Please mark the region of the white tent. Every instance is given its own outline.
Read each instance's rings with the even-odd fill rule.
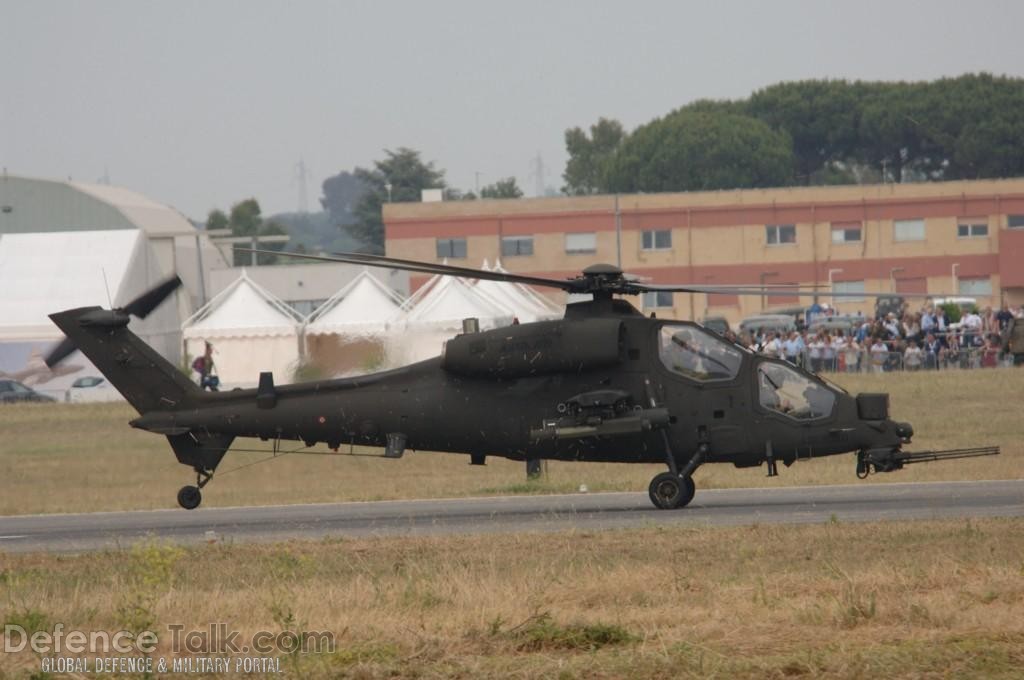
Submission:
[[[462,331],[463,319],[476,318],[482,331],[512,324],[513,315],[476,291],[473,286],[460,278],[436,275],[404,303],[402,312],[390,326],[387,349],[388,362],[392,367],[437,356],[442,352],[444,342]]]
[[[252,281],[243,269],[242,275],[186,321],[182,328],[187,356],[194,358],[204,353],[204,342],[210,342],[214,348],[214,365],[223,386],[251,386],[257,384],[260,371],[272,371],[277,384],[291,382],[299,359],[301,316],[268,291]]]
[[[336,375],[368,370],[384,363],[384,338],[388,324],[401,310],[402,299],[395,291],[364,270],[310,315],[306,321],[305,332],[306,354],[309,360],[321,373]]]
[[[559,308],[545,297],[536,293],[526,285],[518,283],[494,281],[490,280],[481,280],[475,285],[474,290],[501,308],[510,312],[515,318],[524,323],[561,318],[565,311]],[[509,273],[497,262],[493,269],[489,269],[485,259],[482,269],[502,273]]]
[[[333,334],[338,335],[378,335],[384,332],[388,323],[399,313],[402,303],[401,297],[393,290],[364,270],[344,287],[330,298],[307,318],[305,331],[307,335]]]

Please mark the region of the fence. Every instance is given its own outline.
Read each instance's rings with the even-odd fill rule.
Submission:
[[[1000,367],[1014,365],[1014,355],[985,348],[960,349],[954,351],[945,348],[937,354],[924,352],[908,355],[904,352],[887,350],[883,351],[872,351],[868,348],[855,351],[840,351],[836,357],[828,358],[811,358],[806,351],[794,358],[786,357],[790,361],[812,372],[878,373],[900,371],[939,370],[956,370]]]

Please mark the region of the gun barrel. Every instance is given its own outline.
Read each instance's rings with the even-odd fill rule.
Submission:
[[[1001,454],[998,445],[989,447],[980,447],[942,450],[915,452],[898,452],[892,457],[904,464],[942,460],[978,457]]]

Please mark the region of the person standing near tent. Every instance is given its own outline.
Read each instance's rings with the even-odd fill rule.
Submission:
[[[208,341],[205,344],[205,351],[203,356],[196,358],[192,365],[193,370],[199,373],[199,385],[204,389],[208,388],[212,391],[219,391],[219,378],[214,374],[213,347]]]

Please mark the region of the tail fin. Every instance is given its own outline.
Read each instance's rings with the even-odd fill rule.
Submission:
[[[126,314],[95,307],[87,307],[51,314],[50,318],[141,415],[156,410],[176,409],[192,403],[201,392],[200,388],[127,328],[128,318]]]

